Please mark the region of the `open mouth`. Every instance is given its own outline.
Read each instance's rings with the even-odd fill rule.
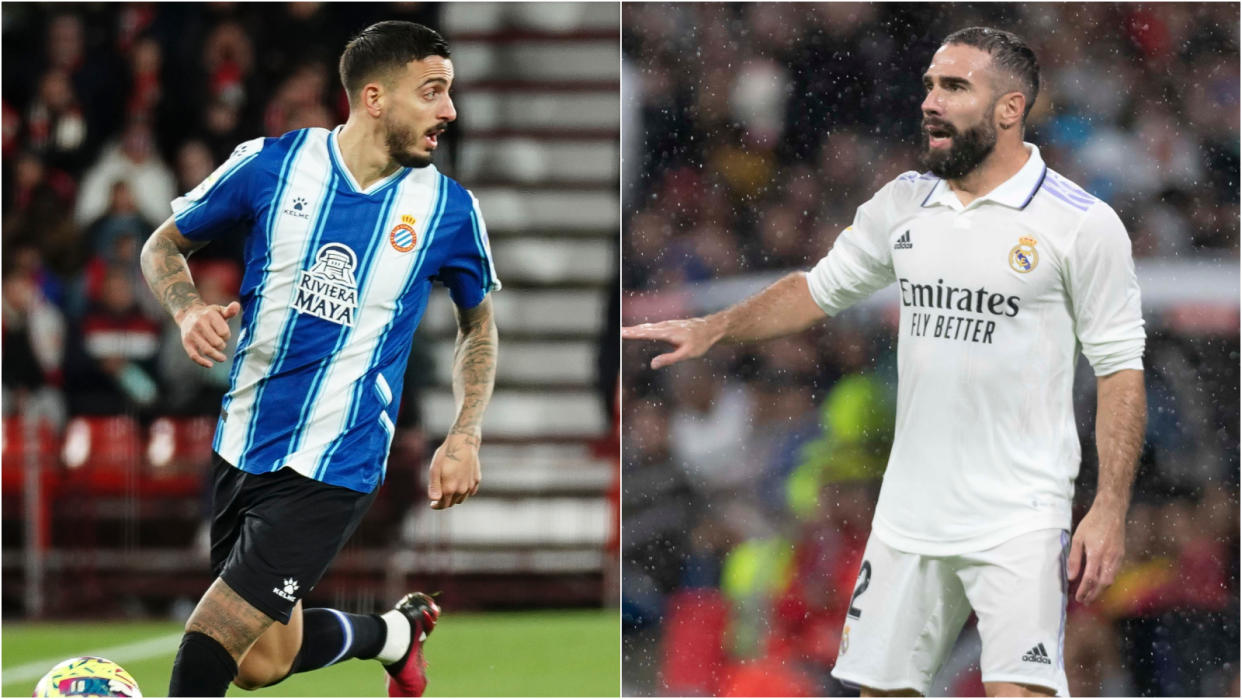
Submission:
[[[946,148],[953,140],[953,132],[943,127],[927,127],[928,141],[928,148]]]
[[[951,142],[953,133],[951,128],[937,124],[934,124],[923,127],[928,137],[928,146],[931,148],[940,148],[947,147]]]
[[[434,128],[425,133],[424,138],[425,145],[430,149],[435,149],[438,144],[438,137],[445,131],[445,127],[440,126],[435,128]]]

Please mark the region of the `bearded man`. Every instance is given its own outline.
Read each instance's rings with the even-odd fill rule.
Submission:
[[[798,332],[895,282],[900,298],[898,405],[895,436],[863,561],[847,615],[834,676],[869,696],[926,694],[972,609],[982,640],[982,678],[989,696],[1067,696],[1063,651],[1069,581],[1077,579],[1076,599],[1090,603],[1112,582],[1123,557],[1125,517],[1146,418],[1142,364],[1145,336],[1129,238],[1114,210],[1045,165],[1036,146],[1023,141],[1024,123],[1039,90],[1039,68],[1033,49],[1011,32],[973,26],[947,36],[923,77],[923,158],[927,173],[904,172],[858,208],[854,221],[810,273],[796,272],[731,308],[705,317],[646,324],[623,329],[623,338],[669,342],[673,349],[652,359],[653,369],[701,355],[719,341],[756,341]],[[1097,376],[1099,480],[1094,502],[1070,538],[1072,497],[1081,454],[1071,401],[1074,369],[1080,347]]]

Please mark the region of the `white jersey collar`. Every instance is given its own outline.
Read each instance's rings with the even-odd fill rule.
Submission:
[[[959,210],[976,206],[985,201],[991,201],[1020,210],[1026,207],[1042,184],[1046,174],[1047,168],[1040,155],[1039,148],[1032,143],[1023,142],[1029,153],[1029,159],[1018,172],[988,193],[971,202],[970,206],[964,206],[944,179],[938,180],[923,204],[924,208],[940,204]]]

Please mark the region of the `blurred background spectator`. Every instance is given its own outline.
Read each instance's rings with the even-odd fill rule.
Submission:
[[[150,128],[141,118],[129,121],[119,140],[106,146],[100,158],[83,173],[75,215],[78,224],[83,227],[104,214],[140,212],[148,220],[162,222],[166,215],[170,200],[177,195],[173,174],[155,151]],[[125,202],[118,202],[117,184],[126,185]],[[130,211],[117,211],[114,207],[125,205]]]
[[[43,283],[48,275],[41,266],[37,251],[33,248],[15,246],[3,258],[3,367],[0,373],[3,377],[3,403],[6,416],[21,408],[44,416],[55,425],[64,425],[63,367],[66,331],[64,314],[48,296],[48,291]]]
[[[1126,565],[1104,599],[1088,607],[1070,605],[1066,654],[1071,690],[1078,695],[1218,695],[1238,692],[1238,271],[1239,101],[1238,6],[1201,4],[630,4],[623,6],[623,108],[628,152],[638,163],[624,170],[622,264],[625,323],[713,312],[794,269],[808,269],[828,251],[859,205],[888,180],[917,166],[921,76],[944,35],[962,27],[987,24],[1016,31],[1033,45],[1042,65],[1042,86],[1026,131],[1051,166],[1115,207],[1131,234],[1144,297],[1149,423],[1129,521]],[[843,695],[851,692],[829,677],[891,439],[896,380],[896,305],[889,291],[806,333],[760,345],[719,347],[703,360],[656,373],[646,367],[655,348],[634,342],[623,346],[623,594],[625,695]],[[1075,522],[1095,494],[1094,381],[1085,364],[1079,368],[1075,402],[1084,459],[1076,490]],[[939,695],[983,695],[972,619],[934,687]]]
[[[116,264],[107,267],[102,273],[98,291],[76,325],[69,343],[69,354],[66,359],[67,391],[71,413],[91,415],[110,414],[148,413],[157,399],[158,389],[155,379],[155,362],[159,349],[160,325],[142,310],[137,302],[132,269],[126,265]]]

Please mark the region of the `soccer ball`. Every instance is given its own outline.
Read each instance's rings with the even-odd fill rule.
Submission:
[[[104,658],[86,656],[65,660],[54,667],[38,682],[32,697],[142,697],[137,684],[130,674],[118,665]]]

